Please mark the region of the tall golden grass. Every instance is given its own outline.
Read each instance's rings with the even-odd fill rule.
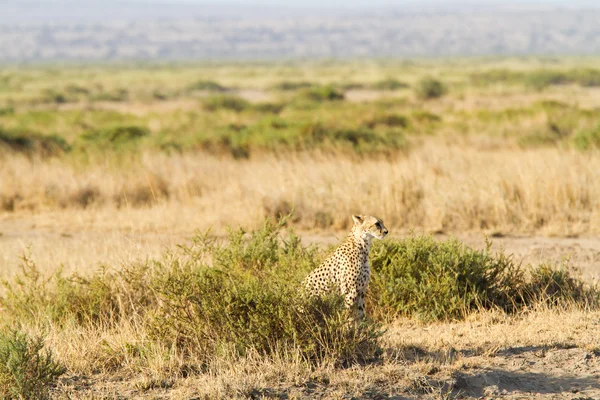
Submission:
[[[57,159],[42,160],[10,155],[0,160],[0,203],[3,213],[85,208],[88,214],[101,211],[104,216],[112,210],[165,210],[161,218],[169,218],[169,210],[193,209],[191,218],[200,229],[240,224],[252,226],[269,216],[294,212],[293,222],[300,228],[337,230],[347,228],[350,213],[363,212],[379,215],[394,229],[413,229],[431,232],[477,230],[489,232],[515,232],[566,235],[600,232],[600,182],[597,178],[600,167],[600,157],[593,151],[584,153],[560,148],[482,150],[480,146],[453,145],[432,140],[402,156],[360,159],[343,155],[311,154],[263,155],[242,161],[216,157],[206,153],[184,154],[145,153],[135,160],[98,162],[83,164]]]

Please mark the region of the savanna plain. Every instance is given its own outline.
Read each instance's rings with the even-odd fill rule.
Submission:
[[[0,67],[0,369],[0,397],[10,399],[159,399],[250,398],[309,399],[600,398],[600,156],[600,58],[496,58],[478,59],[272,63],[126,64]],[[351,227],[351,214],[379,215],[391,233],[372,247],[366,321],[351,320],[336,296],[315,300],[301,295],[300,281],[330,253]]]

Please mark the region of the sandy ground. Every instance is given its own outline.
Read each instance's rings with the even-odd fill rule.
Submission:
[[[155,219],[156,224],[142,223],[134,217],[127,219],[112,219],[103,213],[92,217],[77,213],[72,215],[58,213],[36,214],[0,214],[0,261],[3,266],[0,270],[0,277],[8,275],[19,263],[19,256],[28,249],[42,268],[52,269],[62,264],[66,271],[72,270],[82,272],[102,264],[113,265],[137,259],[158,256],[171,246],[187,242],[194,234],[194,218],[160,221],[160,211],[154,216],[147,216],[147,220]],[[527,264],[550,263],[556,265],[566,261],[579,268],[586,279],[600,281],[600,237],[590,236],[574,237],[510,236],[490,237],[493,250],[504,249],[505,253],[513,254],[514,260]],[[336,244],[346,236],[345,232],[300,232],[304,243],[322,246]],[[475,232],[453,234],[461,241],[474,248],[485,248],[485,233]],[[403,237],[406,233],[395,235],[392,231],[391,237]],[[441,241],[449,235],[436,235]]]

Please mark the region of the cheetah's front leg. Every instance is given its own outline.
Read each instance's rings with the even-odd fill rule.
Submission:
[[[358,314],[358,318],[361,320],[365,318],[365,309],[364,298],[364,294],[359,294],[356,301],[357,302]]]
[[[356,307],[358,312],[357,313],[358,319],[363,319],[365,315],[364,302],[364,295],[359,295],[356,289],[355,289],[348,292],[344,295],[345,305],[346,308],[351,310],[356,311]]]

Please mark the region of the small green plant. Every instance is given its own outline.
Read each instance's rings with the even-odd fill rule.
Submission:
[[[541,303],[553,305],[569,303],[573,303],[581,305],[592,305],[597,303],[598,299],[595,291],[586,288],[578,270],[566,263],[557,268],[547,264],[541,264],[531,270],[531,277],[523,291],[525,299],[530,303]]]
[[[420,80],[417,84],[415,88],[415,93],[417,97],[422,100],[426,100],[439,98],[446,94],[447,90],[446,86],[440,81],[432,77],[425,77]]]
[[[55,361],[52,354],[49,350],[44,349],[44,344],[42,338],[30,338],[26,334],[11,330],[3,329],[0,333],[0,398],[9,400],[14,399],[35,400],[50,399],[50,388],[62,374],[66,371],[64,367]]]

